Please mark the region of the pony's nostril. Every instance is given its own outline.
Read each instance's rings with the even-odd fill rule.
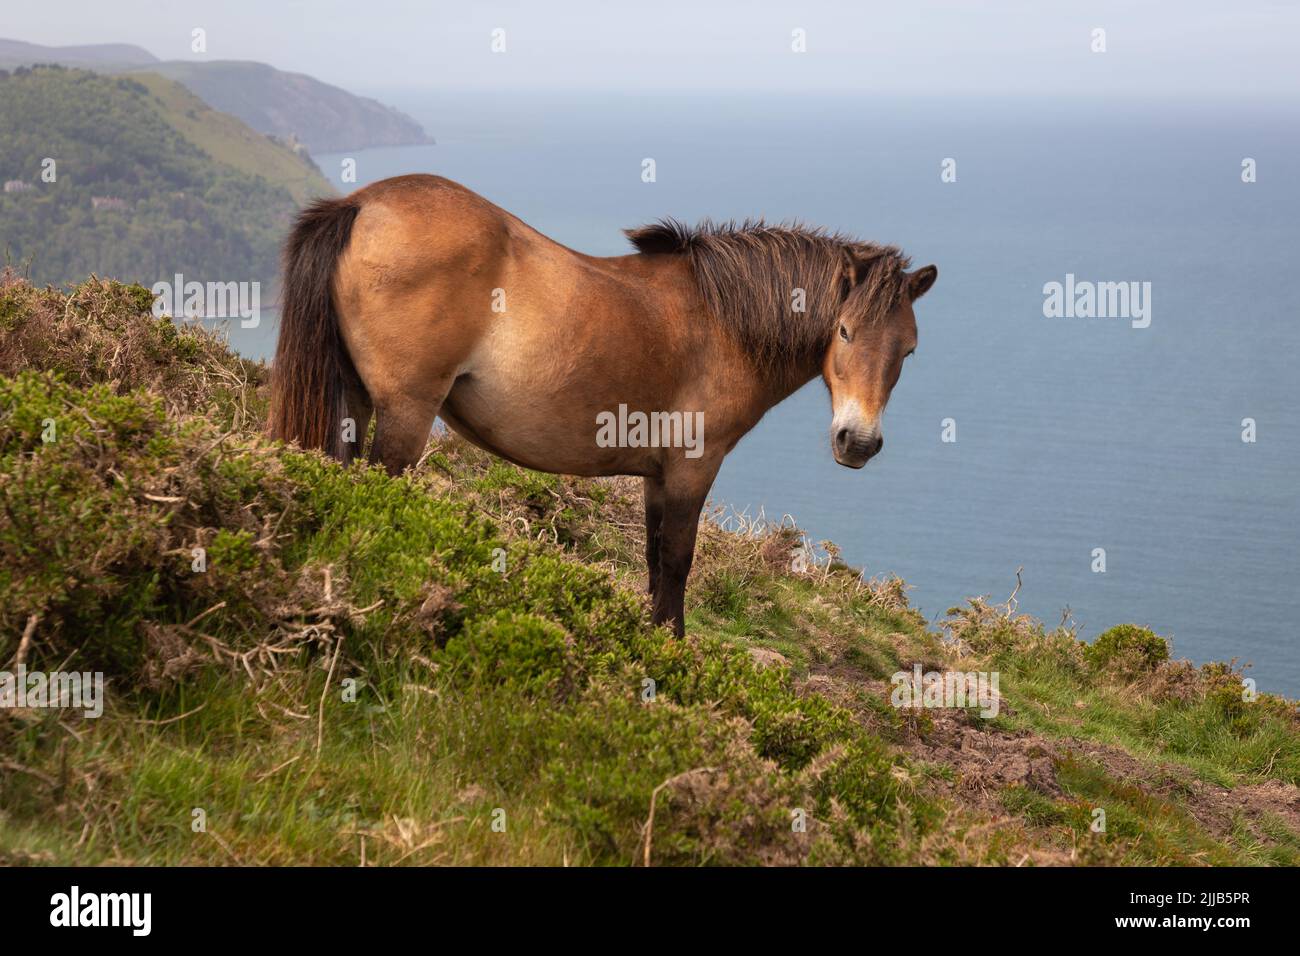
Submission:
[[[850,437],[850,432],[848,428],[842,428],[837,431],[835,438],[835,446],[842,451],[848,446]]]

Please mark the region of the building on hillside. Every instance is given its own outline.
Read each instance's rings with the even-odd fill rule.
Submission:
[[[92,208],[95,210],[126,210],[128,207],[126,200],[117,197],[105,196],[92,196]]]
[[[7,194],[10,193],[21,193],[35,190],[35,186],[20,179],[6,181],[3,186],[3,192]]]

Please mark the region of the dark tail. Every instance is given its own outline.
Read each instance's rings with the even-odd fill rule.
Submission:
[[[348,389],[360,384],[341,337],[331,291],[335,263],[349,242],[351,230],[360,206],[354,198],[318,199],[301,212],[284,246],[284,279],[278,341],[271,377],[269,432],[272,438],[298,442],[303,448],[320,449],[341,460],[347,457],[341,429]]]

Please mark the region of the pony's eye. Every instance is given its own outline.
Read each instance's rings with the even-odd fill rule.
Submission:
[[[839,329],[839,334],[840,338],[844,341],[849,341],[849,337],[846,326],[844,324],[840,324]]]

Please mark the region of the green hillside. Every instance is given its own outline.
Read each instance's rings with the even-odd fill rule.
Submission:
[[[0,68],[55,64],[109,73],[150,71],[177,81],[214,108],[237,117],[254,130],[287,141],[292,137],[317,153],[431,142],[421,125],[400,111],[303,74],[287,72],[256,61],[214,60],[161,61],[143,48],[126,44],[105,44],[81,46],[47,46],[0,38]]]
[[[119,275],[148,285],[179,272],[200,281],[275,281],[279,243],[302,199],[332,190],[301,156],[209,108],[178,85],[158,77],[109,77],[85,71],[43,66],[0,76],[0,181],[22,181],[21,191],[0,192],[0,244],[7,261],[38,282],[62,283],[91,273]],[[48,158],[54,161],[54,182],[41,178]]]
[[[1300,726],[1294,701],[1243,693],[1240,671],[1172,659],[1167,642],[1145,629],[1121,624],[1090,645],[1016,613],[1015,602],[967,601],[936,628],[910,607],[901,580],[864,581],[825,545],[821,561],[797,561],[798,529],[703,522],[687,599],[688,638],[649,624],[638,480],[567,479],[512,467],[452,437],[434,437],[418,467],[398,479],[359,463],[351,467],[264,440],[266,368],[238,358],[202,329],[152,318],[148,290],[92,280],[62,294],[0,276],[0,663],[105,672],[108,682],[102,717],[69,710],[0,708],[0,864],[412,865],[423,864],[790,865],[847,864],[1287,864],[1300,862]],[[890,687],[913,670],[1000,674],[996,716],[973,706],[899,708]]]

